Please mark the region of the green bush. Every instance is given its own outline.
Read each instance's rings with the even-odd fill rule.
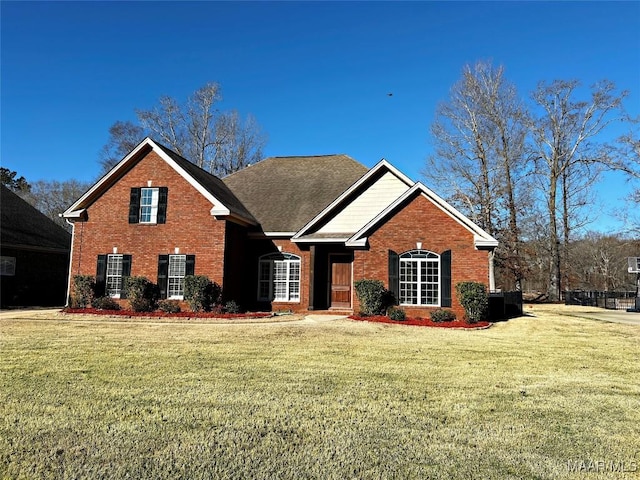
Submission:
[[[391,320],[400,321],[405,321],[406,319],[406,314],[404,310],[400,308],[392,307],[388,310],[388,315]]]
[[[88,275],[73,275],[73,292],[71,296],[71,306],[74,308],[85,308],[91,304],[95,294],[95,280],[94,276]]]
[[[179,313],[181,310],[179,302],[176,300],[163,299],[158,302],[158,310],[162,311],[162,312],[170,314]]]
[[[486,316],[488,309],[488,295],[484,284],[477,282],[461,282],[456,285],[456,292],[459,300],[465,311],[465,318],[471,323],[475,323],[481,320]]]
[[[221,299],[221,287],[216,283],[211,281],[208,277],[201,275],[187,275],[184,280],[184,298],[188,303],[191,310],[195,312],[204,311],[209,311],[215,306],[219,304]]]
[[[231,300],[231,301],[226,302],[224,306],[224,311],[225,313],[234,314],[241,313],[241,308],[235,301]]]
[[[147,279],[146,277],[138,276],[131,276],[124,279],[124,288],[132,310],[136,312],[150,312],[155,310],[159,296],[158,287]]]
[[[446,309],[437,309],[430,313],[430,320],[437,323],[442,322],[446,322],[455,321],[457,317],[453,311]]]
[[[389,290],[385,289],[383,282],[379,280],[365,279],[355,281],[355,290],[360,303],[360,313],[365,316],[374,315],[382,315],[386,312],[387,308],[395,303],[394,295]]]
[[[106,310],[120,310],[120,306],[114,299],[109,296],[104,296],[102,297],[94,298],[91,303],[92,307],[97,309]]]

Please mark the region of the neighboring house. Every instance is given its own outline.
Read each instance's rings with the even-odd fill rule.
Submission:
[[[2,307],[17,306],[60,306],[65,304],[71,240],[70,234],[6,187],[0,185],[0,208],[1,212],[0,235],[0,303]]]
[[[220,180],[148,137],[63,213],[74,225],[71,274],[93,274],[103,292],[119,299],[123,277],[128,275],[145,276],[159,285],[163,298],[182,299],[185,274],[205,275],[223,287],[224,297],[250,309],[359,311],[353,283],[360,279],[380,279],[392,290],[409,314],[425,316],[436,307],[451,307],[460,317],[464,311],[455,297],[455,283],[462,281],[478,281],[490,286],[490,253],[497,245],[497,241],[423,185],[412,181],[383,159],[370,170],[346,155],[268,158]]]

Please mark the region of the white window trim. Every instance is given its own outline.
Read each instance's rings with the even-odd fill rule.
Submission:
[[[280,254],[267,254],[259,257],[258,285],[258,300],[282,303],[300,303],[301,293],[301,286],[302,270],[301,257],[297,255],[284,252]],[[285,290],[286,294],[286,298],[276,298],[274,292],[274,287],[275,283],[274,279],[275,263],[280,262],[285,263],[286,269]],[[297,298],[292,298],[290,294],[291,288],[291,284],[295,282],[291,280],[292,264],[298,264],[297,294]],[[261,296],[261,286],[268,280],[262,280],[261,274],[264,268],[268,268],[269,272],[268,279],[269,285],[267,297]]]
[[[169,256],[167,270],[167,299],[176,300],[184,300],[184,279],[186,275],[186,254],[171,254]],[[185,273],[184,275],[171,275],[171,259],[176,257],[180,257],[183,261]],[[171,279],[182,279],[182,295],[171,295],[169,294],[171,287]]]
[[[123,264],[124,254],[107,254],[107,259],[105,275],[105,286],[107,294],[108,295],[113,298],[121,298],[122,288],[124,287],[122,275],[123,271]],[[113,294],[109,293],[109,278],[113,278],[116,277],[120,277],[120,290],[116,293]],[[120,267],[117,275],[112,274],[111,276],[109,273],[109,268],[110,260],[120,257]]]
[[[417,284],[417,303],[402,303],[402,298],[399,305],[407,307],[440,307],[442,300],[441,269],[441,256],[434,252],[423,250],[411,250],[400,255],[398,268],[399,280],[399,291],[398,293],[401,297],[402,287],[403,284]],[[422,284],[420,276],[421,274],[422,263],[437,263],[437,303],[422,303]],[[418,266],[418,278],[417,282],[402,282],[402,262],[407,263],[416,263]],[[433,285],[433,282],[427,282],[426,285]],[[411,257],[411,255],[420,255],[420,257]]]
[[[159,201],[159,188],[146,188],[141,188],[140,200],[139,223],[144,224],[157,224],[157,217]],[[144,192],[147,191],[151,191],[151,205],[143,204]],[[143,208],[148,208],[146,207],[151,207],[150,216],[150,221],[143,221]]]

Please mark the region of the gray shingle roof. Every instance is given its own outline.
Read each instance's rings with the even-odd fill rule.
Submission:
[[[345,154],[332,155],[281,157],[271,157],[226,177],[222,180],[258,221],[265,232],[296,232],[313,218],[368,171],[366,167]]]
[[[4,186],[0,186],[0,244],[7,245],[69,251],[71,244],[71,235],[42,213]]]
[[[252,221],[256,220],[229,188],[221,179],[207,172],[199,167],[163,145],[154,142],[183,169],[210,193],[227,207],[231,213]]]

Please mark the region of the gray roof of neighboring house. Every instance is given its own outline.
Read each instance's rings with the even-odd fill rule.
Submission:
[[[2,185],[0,189],[0,243],[5,246],[30,247],[39,249],[69,251],[71,244],[71,235],[45,215],[29,204],[9,189]]]
[[[312,219],[368,171],[366,167],[345,154],[330,155],[281,157],[270,157],[224,178],[223,181],[259,222],[264,232],[296,232]]]
[[[242,203],[222,180],[199,167],[163,145],[156,142],[155,143],[183,169],[210,193],[225,205],[232,213],[253,221],[257,221]]]

